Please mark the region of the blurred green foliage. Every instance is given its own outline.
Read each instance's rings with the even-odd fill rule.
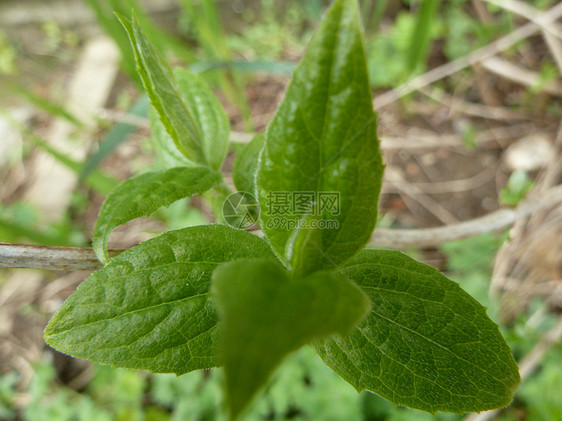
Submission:
[[[541,370],[531,377],[523,384],[519,393],[520,399],[528,407],[526,421],[557,420],[562,419],[562,395],[561,391],[562,379],[562,366],[560,363],[562,356],[562,346],[558,345],[555,349],[548,353],[542,364]]]
[[[17,51],[15,47],[4,32],[0,30],[0,74],[8,75],[16,72],[17,70],[16,59],[17,55]]]
[[[517,205],[520,201],[524,199],[527,193],[533,188],[534,184],[525,171],[517,170],[510,175],[506,188],[502,188],[500,191],[500,203],[511,206]]]
[[[47,245],[60,246],[82,246],[86,245],[86,239],[79,226],[76,226],[71,219],[70,214],[65,215],[60,221],[46,225],[41,222],[41,214],[31,205],[24,202],[15,202],[8,205],[0,204],[0,237],[3,242],[8,242],[19,243],[23,242]],[[79,204],[79,196],[75,195],[75,204]]]

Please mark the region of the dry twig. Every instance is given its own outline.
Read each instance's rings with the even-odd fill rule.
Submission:
[[[482,64],[485,69],[500,76],[527,87],[537,86],[541,79],[539,73],[528,70],[502,59],[496,57],[492,57],[483,61]],[[543,91],[556,96],[562,96],[562,85],[555,80],[551,80],[542,87]]]
[[[562,3],[558,3],[557,5],[539,15],[535,21],[539,23],[530,22],[522,26],[516,30],[477,50],[463,57],[440,66],[412,79],[408,82],[394,90],[385,93],[377,97],[374,101],[375,108],[379,109],[398,99],[444,78],[452,75],[458,71],[492,57],[498,53],[509,48],[518,42],[534,34],[540,30],[542,25],[547,25],[557,20],[562,14]]]
[[[461,223],[449,225],[443,227],[405,230],[397,229],[377,229],[369,245],[393,248],[423,247],[474,236],[479,234],[492,232],[507,228],[518,219],[528,216],[538,210],[562,203],[562,186],[557,186],[544,193],[541,199],[533,197],[523,202],[515,209],[502,209],[491,213],[485,216]],[[0,267],[45,269],[50,270],[83,270],[92,271],[100,268],[101,264],[97,261],[91,248],[51,247],[0,243]],[[112,256],[119,254],[123,250],[110,250]]]
[[[512,12],[529,20],[540,26],[542,30],[561,39],[562,39],[562,31],[556,26],[553,21],[549,23],[545,22],[540,19],[540,11],[533,7],[525,3],[518,0],[483,0],[485,1]]]

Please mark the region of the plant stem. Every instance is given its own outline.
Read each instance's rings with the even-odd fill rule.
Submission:
[[[92,248],[66,247],[28,245],[4,243],[0,243],[0,267],[40,269],[47,270],[75,270],[94,271],[103,267],[95,255]],[[123,250],[110,250],[109,253],[111,257],[121,253]]]

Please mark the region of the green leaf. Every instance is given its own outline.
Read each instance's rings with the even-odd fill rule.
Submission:
[[[223,353],[228,403],[231,418],[235,418],[242,412],[259,389],[268,379],[287,354],[316,339],[332,334],[345,334],[368,313],[370,306],[368,299],[353,283],[335,272],[318,272],[304,279],[289,278],[288,273],[279,262],[272,259],[244,259],[219,266],[213,274],[212,290],[216,299],[223,337]]]
[[[135,54],[137,69],[151,103],[156,110],[163,124],[178,148],[190,161],[202,164],[207,164],[202,144],[201,135],[196,123],[189,113],[185,104],[180,95],[171,69],[155,47],[149,42],[141,28],[134,14],[131,22],[121,15],[117,15],[121,23],[127,32]]]
[[[166,130],[158,115],[156,110],[152,107],[150,107],[149,115],[150,121],[150,127],[152,134],[153,145],[155,146],[157,153],[166,167],[171,168],[179,166],[192,166],[193,164],[179,151],[170,135]]]
[[[226,155],[230,128],[229,119],[223,107],[216,97],[202,79],[198,76],[186,69],[175,69],[174,74],[180,92],[189,112],[198,128],[203,149],[207,161],[212,168],[220,169]]]
[[[425,0],[420,3],[416,19],[415,27],[410,36],[408,52],[406,56],[407,60],[407,68],[410,74],[414,73],[419,67],[425,64],[431,43],[432,32],[432,25],[436,24],[435,16],[439,5],[439,0]]]
[[[106,267],[90,276],[63,305],[46,327],[44,338],[49,345],[61,352],[74,356],[113,366],[182,374],[193,370],[209,368],[218,365],[215,357],[217,341],[217,315],[209,292],[211,273],[221,263],[237,259],[272,255],[268,245],[261,239],[246,232],[219,225],[206,225],[168,232],[145,242],[113,258]]]
[[[300,248],[319,247],[319,261],[313,265],[317,268],[331,268],[344,262],[355,254],[368,242],[375,225],[383,168],[376,131],[376,115],[373,110],[368,80],[364,50],[356,1],[352,0],[335,0],[301,62],[295,71],[284,100],[266,131],[265,146],[262,152],[257,173],[257,190],[261,211],[262,226],[277,255],[286,262],[303,252]],[[298,235],[313,238],[314,245],[299,240],[299,249],[292,248],[288,257],[287,244],[303,215],[300,209],[285,208],[281,211],[277,205],[277,195],[288,194],[290,200],[298,201],[293,195],[313,192],[313,197],[304,203],[319,208],[311,212],[322,225],[326,221],[335,221],[335,227],[317,228],[320,232],[311,236],[305,232]],[[322,200],[329,195],[338,195],[336,208],[329,209]]]
[[[255,179],[259,156],[260,153],[263,148],[265,137],[265,133],[260,133],[251,140],[237,157],[234,163],[232,171],[233,180],[236,187],[240,192],[248,192],[255,196]]]
[[[148,216],[163,206],[167,206],[179,199],[197,194],[201,194],[219,184],[222,179],[221,174],[207,167],[177,167],[161,172],[150,172],[128,179],[113,190],[104,203],[100,211],[93,234],[93,245],[95,253],[102,262],[106,263],[109,258],[107,251],[107,244],[112,230],[116,227],[141,216]]]
[[[317,352],[331,368],[360,391],[365,389],[377,393],[393,403],[433,413],[440,411],[460,413],[482,411],[509,405],[520,380],[517,367],[510,350],[496,325],[488,318],[485,308],[437,270],[416,261],[398,252],[367,250],[360,253],[341,271],[356,283],[372,300],[371,314],[344,339],[329,339],[317,344]]]

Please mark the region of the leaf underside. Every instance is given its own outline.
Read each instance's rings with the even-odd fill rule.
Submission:
[[[184,68],[179,68],[174,70],[174,76],[181,96],[184,101],[200,135],[200,140],[206,160],[212,168],[220,169],[227,152],[229,138],[230,126],[229,119],[222,105],[203,80],[198,76]]]
[[[180,151],[192,162],[203,164],[207,164],[202,144],[200,131],[196,123],[188,111],[187,107],[179,93],[172,71],[157,49],[148,40],[134,14],[131,21],[123,16],[116,14],[128,35],[134,52],[138,72],[146,92],[150,99],[152,105],[157,112],[164,126]]]
[[[194,164],[186,158],[179,150],[177,147],[161,121],[156,110],[151,105],[149,114],[150,122],[150,127],[152,135],[152,140],[156,150],[166,168],[171,168],[179,166],[191,166]]]
[[[212,271],[220,264],[236,259],[273,256],[267,244],[261,239],[246,232],[219,225],[206,225],[168,232],[145,242],[113,258],[106,267],[90,276],[63,305],[45,328],[44,339],[49,345],[63,353],[116,367],[142,369],[158,372],[181,374],[198,369],[204,369],[216,366],[217,316],[209,290]]]
[[[365,389],[377,393],[393,403],[434,413],[438,411],[461,413],[482,411],[509,405],[520,380],[517,366],[510,351],[497,326],[487,317],[485,308],[459,287],[435,269],[418,262],[398,252],[365,250],[352,259],[341,271],[351,279],[368,295],[372,302],[371,314],[344,339],[339,338],[327,339],[317,344],[316,349],[327,365],[360,391]]]

